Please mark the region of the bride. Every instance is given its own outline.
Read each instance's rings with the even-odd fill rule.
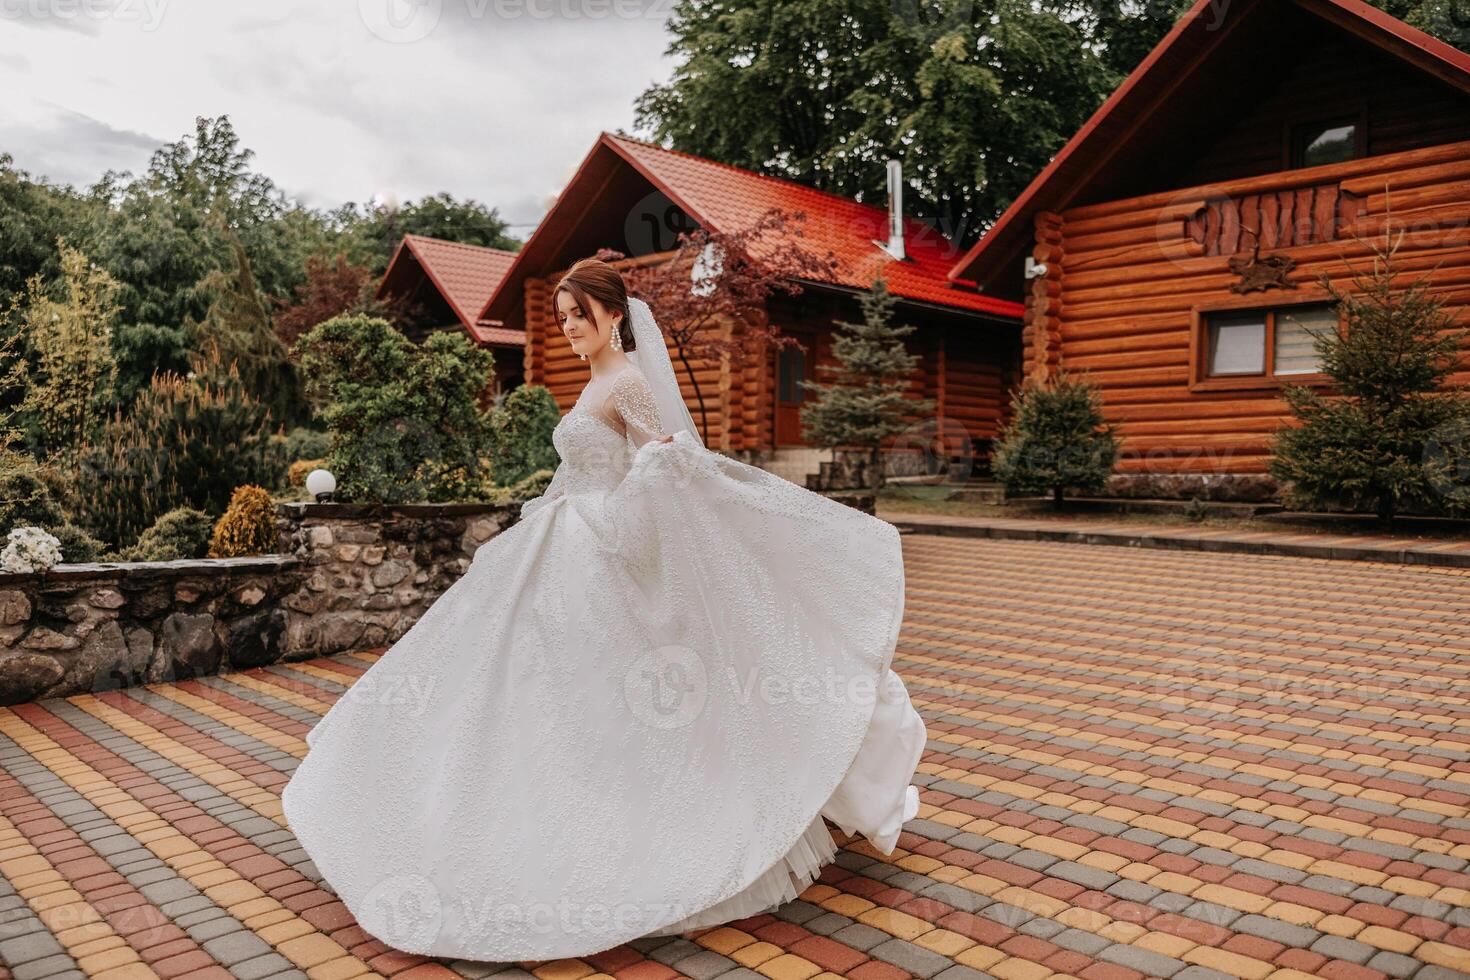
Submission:
[[[629,298],[620,272],[598,260],[581,260],[559,282],[552,296],[562,332],[590,369],[589,381],[552,435],[561,460],[545,493],[523,504],[520,521],[479,548],[464,574],[341,697],[307,735],[308,752],[281,795],[285,817],[317,869],[367,932],[405,953],[495,961],[543,960],[596,953],[641,936],[682,933],[771,910],[802,893],[837,850],[824,818],[889,854],[918,806],[915,772],[927,733],[891,663],[905,603],[899,536],[894,526],[705,447],[682,399],[662,334],[645,302]]]

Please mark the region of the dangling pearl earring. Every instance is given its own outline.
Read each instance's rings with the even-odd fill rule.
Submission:
[[[610,339],[610,345],[613,350],[622,350],[620,319],[613,323]]]

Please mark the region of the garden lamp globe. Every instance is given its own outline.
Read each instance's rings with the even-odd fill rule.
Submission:
[[[334,475],[329,471],[323,468],[316,468],[309,473],[304,481],[306,489],[318,503],[325,503],[330,501],[335,490],[336,482]]]

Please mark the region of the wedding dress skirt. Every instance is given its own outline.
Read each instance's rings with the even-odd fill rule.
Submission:
[[[889,854],[919,802],[911,781],[925,743],[925,728],[891,664],[905,601],[899,534],[892,525],[704,447],[686,432],[636,448],[597,415],[573,409],[553,433],[563,461],[547,494],[524,505],[521,521],[479,547],[468,569],[336,703],[307,735],[308,751],[282,795],[285,818],[322,875],[368,933],[405,952],[493,961],[539,960],[590,954],[645,935],[670,934],[760,913],[798,896],[836,852],[822,817]]]

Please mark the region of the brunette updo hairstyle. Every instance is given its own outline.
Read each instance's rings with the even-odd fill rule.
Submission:
[[[596,258],[584,258],[574,263],[558,282],[551,295],[552,306],[555,311],[558,293],[565,290],[572,296],[582,310],[590,317],[594,311],[588,302],[589,297],[594,298],[604,306],[610,314],[622,313],[619,323],[620,338],[624,352],[637,349],[632,330],[626,283],[621,273],[608,263]]]

